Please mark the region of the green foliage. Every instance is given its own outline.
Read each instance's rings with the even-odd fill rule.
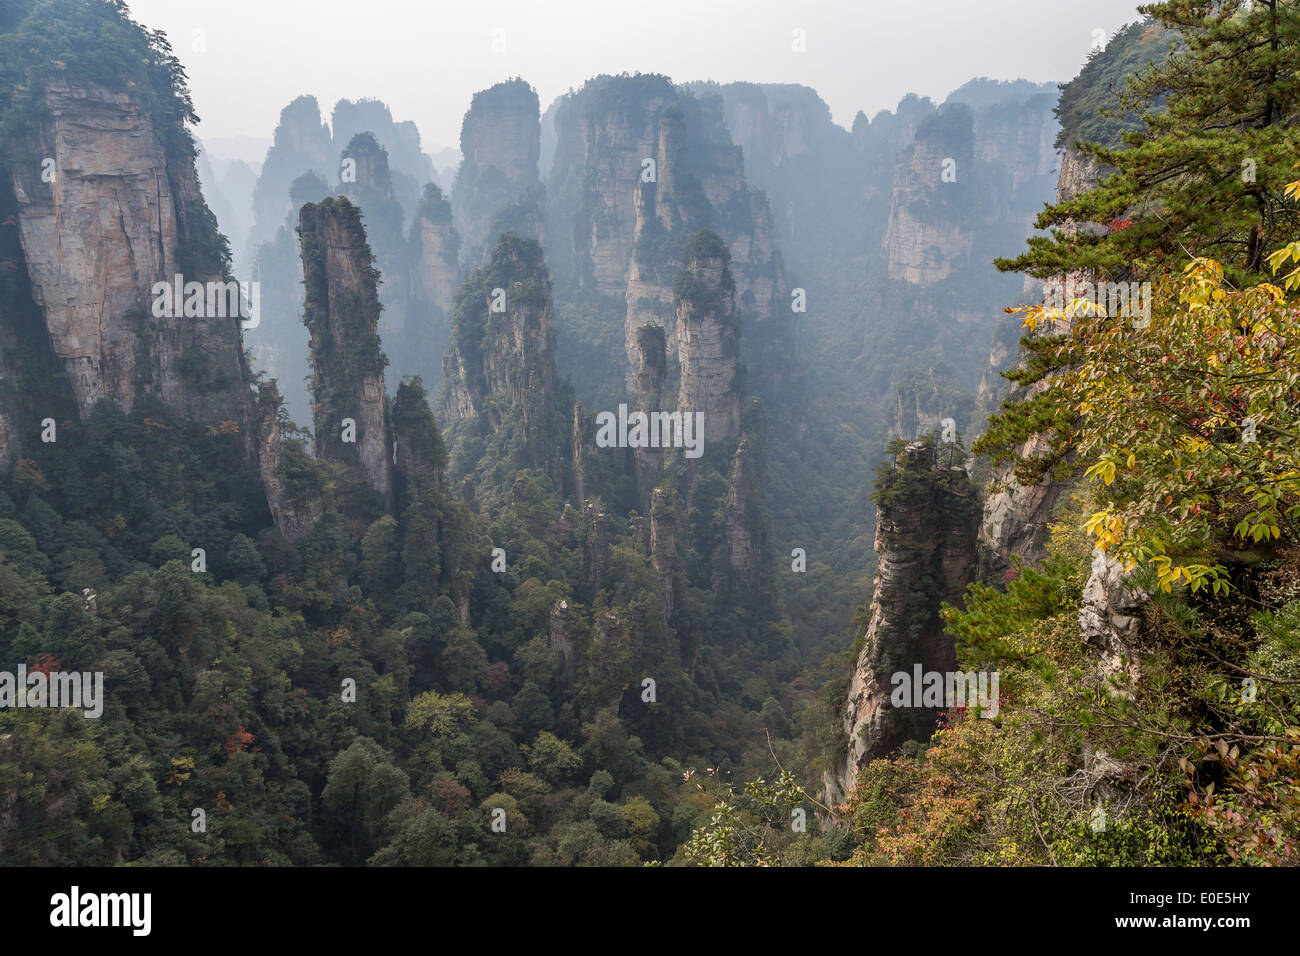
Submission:
[[[1087,63],[1073,81],[1063,85],[1055,112],[1062,125],[1055,144],[1059,150],[1080,142],[1098,143],[1113,147],[1121,142],[1123,134],[1142,129],[1142,119],[1138,114],[1121,112],[1120,99],[1130,78],[1140,74],[1152,62],[1159,64],[1175,44],[1176,35],[1160,24],[1149,20],[1129,24],[1116,31],[1102,49],[1094,49],[1089,55]]]
[[[1023,569],[1004,593],[978,586],[969,591],[966,610],[945,609],[946,626],[960,639],[961,669],[983,669],[1000,673],[999,714],[991,721],[972,712],[952,713],[923,754],[873,762],[860,772],[857,788],[840,812],[852,827],[857,845],[851,862],[860,865],[1012,865],[1129,866],[1217,864],[1224,854],[1205,826],[1186,815],[1176,754],[1190,747],[1189,720],[1195,720],[1195,695],[1178,694],[1182,682],[1199,678],[1168,653],[1142,660],[1148,676],[1140,690],[1128,686],[1122,694],[1099,678],[1092,653],[1079,639],[1077,609],[1088,560],[1082,553],[1057,552],[1041,569]],[[1128,768],[1120,780],[1106,775],[1120,765]],[[1087,755],[1105,753],[1107,764]]]
[[[1136,272],[1144,276],[1199,255],[1223,260],[1230,280],[1239,285],[1263,271],[1265,254],[1297,235],[1298,217],[1282,190],[1293,178],[1292,161],[1297,145],[1294,122],[1300,103],[1300,6],[1291,0],[1257,4],[1203,0],[1171,0],[1142,7],[1157,23],[1143,29],[1156,43],[1162,26],[1177,32],[1183,46],[1131,79],[1120,100],[1119,113],[1141,115],[1142,127],[1124,133],[1122,144],[1081,143],[1078,148],[1102,167],[1115,170],[1097,187],[1042,211],[1036,228],[1053,230],[1051,237],[1031,237],[1028,251],[1015,259],[998,260],[998,267],[1046,278],[1085,268],[1100,278],[1116,278]],[[1070,228],[1071,223],[1093,223],[1105,228]]]
[[[45,86],[55,80],[94,84],[141,97],[152,113],[154,123],[175,155],[194,156],[193,141],[183,124],[198,122],[185,82],[185,72],[162,31],[148,31],[131,19],[124,0],[9,0],[0,30],[0,78],[15,95],[7,97],[0,118],[0,141],[9,146],[31,139],[23,135],[43,115]]]
[[[731,784],[709,779],[715,802],[707,822],[696,829],[683,849],[685,858],[693,864],[705,866],[766,866],[783,864],[794,853],[801,829],[794,826],[797,818],[806,822],[810,815],[804,805],[805,795],[791,774],[783,773],[773,785],[760,779],[748,782],[738,794]]]
[[[254,411],[277,417],[285,505],[324,508],[313,528],[292,542],[275,530],[248,448],[255,436],[197,425],[145,397],[128,414],[105,403],[84,416],[58,397],[67,390],[20,268],[0,274],[6,318],[5,354],[33,370],[31,397],[59,421],[58,445],[33,444],[0,481],[0,660],[104,671],[103,719],[34,710],[0,713],[0,783],[7,809],[3,863],[206,865],[624,865],[672,860],[703,811],[690,768],[724,764],[749,775],[765,770],[767,725],[794,733],[805,688],[793,684],[799,661],[780,622],[712,592],[714,554],[724,532],[728,456],[719,452],[690,507],[707,516],[699,542],[680,541],[680,559],[700,583],[670,621],[646,544],[645,517],[629,514],[637,487],[620,464],[592,463],[588,511],[575,501],[572,467],[557,452],[572,435],[572,390],[557,382],[547,414],[485,407],[483,420],[443,441],[418,377],[401,383],[388,411],[398,472],[391,510],[378,503],[357,467],[315,453],[269,383],[260,383]],[[311,335],[323,416],[334,427],[354,400],[344,386],[386,365],[370,322],[378,316],[377,276],[359,209],[350,200],[325,198],[320,179],[299,178],[290,191],[301,201],[306,323]],[[155,110],[187,111],[179,71],[166,77],[166,51],[139,37],[119,43],[120,5],[51,1],[4,5],[4,44],[30,44],[3,67],[34,70],[70,36],[77,70],[117,74],[111,88],[140,79],[114,57],[146,58]],[[533,319],[550,305],[550,279],[537,242],[506,234],[487,268],[463,287],[454,336],[467,358],[504,330],[485,293],[498,286]],[[227,248],[204,206],[182,207],[182,259],[196,269],[220,269]],[[336,242],[361,248],[362,294],[330,288],[325,262]],[[545,370],[527,353],[510,373],[522,387]],[[423,212],[445,221],[446,199],[430,188]],[[23,264],[12,230],[0,230],[4,258]],[[679,456],[671,480],[684,500],[691,478]],[[507,551],[508,571],[493,573],[488,558],[497,545]],[[726,254],[717,236],[696,242],[701,254]],[[497,808],[506,810],[508,840],[490,829]],[[645,675],[659,681],[660,701],[641,697]],[[191,828],[195,807],[206,809],[207,830]],[[206,572],[192,567],[194,548],[205,552]],[[0,211],[17,208],[6,186]],[[746,420],[757,458],[762,442]],[[314,113],[304,101],[291,116]]]

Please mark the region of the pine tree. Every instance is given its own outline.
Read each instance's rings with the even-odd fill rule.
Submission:
[[[1223,262],[1230,280],[1239,285],[1265,270],[1265,255],[1300,232],[1300,209],[1282,193],[1285,185],[1295,179],[1295,153],[1300,137],[1294,125],[1300,110],[1300,1],[1287,0],[1168,0],[1139,8],[1178,39],[1170,55],[1131,78],[1116,113],[1141,115],[1145,128],[1124,133],[1118,146],[1081,142],[1076,147],[1111,173],[1093,190],[1045,209],[1035,225],[1052,231],[1052,237],[1032,237],[1028,251],[1016,258],[997,260],[998,268],[1048,278],[1083,269],[1100,279],[1150,276],[1199,255]],[[1062,229],[1070,222],[1094,223],[1106,228]]]
[[[1095,188],[1043,210],[1035,226],[1053,231],[1050,237],[1031,237],[1028,250],[1014,259],[997,259],[997,268],[1054,280],[1079,271],[1097,281],[1152,279],[1182,269],[1191,259],[1204,257],[1221,263],[1229,288],[1253,285],[1269,272],[1268,253],[1300,237],[1300,206],[1286,195],[1286,185],[1300,176],[1295,167],[1300,135],[1294,123],[1300,114],[1300,0],[1167,0],[1138,8],[1152,19],[1148,28],[1175,37],[1169,56],[1152,61],[1130,79],[1112,113],[1119,117],[1141,116],[1141,128],[1121,133],[1119,145],[1078,142],[1074,146],[1099,164],[1104,176]],[[1066,477],[1072,470],[1069,442],[1077,412],[1052,389],[1033,389],[1076,363],[1081,339],[1076,331],[1024,339],[1023,365],[1006,376],[1033,395],[995,415],[973,450],[997,463],[1016,461],[1016,478],[1023,484]],[[1034,456],[1019,457],[1030,436],[1046,437]]]

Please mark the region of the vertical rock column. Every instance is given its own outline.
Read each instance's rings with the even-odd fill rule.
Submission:
[[[470,269],[482,263],[496,246],[497,236],[489,234],[494,217],[506,207],[524,200],[540,186],[538,163],[540,152],[540,113],[538,95],[524,80],[514,79],[476,93],[463,120],[460,143],[463,160],[453,185],[452,198],[457,230],[464,239],[463,251],[465,268]]]
[[[955,640],[945,632],[939,612],[943,600],[960,607],[966,587],[974,579],[979,508],[975,490],[963,467],[938,465],[934,445],[918,441],[908,445],[899,453],[891,473],[877,488],[878,504],[876,526],[877,576],[865,641],[851,679],[843,720],[848,749],[841,763],[826,774],[826,793],[837,802],[852,789],[858,771],[874,758],[886,756],[908,740],[929,740],[937,721],[937,709],[891,706],[892,675],[920,666],[923,672],[955,670],[956,660]]]
[[[376,272],[357,208],[345,199],[328,199],[319,204],[306,204],[300,212],[300,232],[306,291],[304,319],[311,336],[315,437],[318,457],[331,461],[353,465],[363,470],[371,486],[392,505],[392,453],[386,418],[383,370],[386,363],[377,332],[380,309]]]
[[[219,282],[223,277],[215,223],[202,200],[192,155],[167,146],[143,98],[93,85],[53,81],[44,90],[42,119],[26,152],[49,161],[10,167],[20,235],[34,302],[41,308],[52,351],[66,372],[80,416],[84,417],[101,398],[129,411],[143,394],[154,394],[190,418],[212,424],[246,421],[247,403],[241,334],[238,317],[208,315],[206,305],[179,315],[171,307],[160,315],[154,285],[181,276],[184,282]]]
[[[688,243],[685,268],[678,279],[675,291],[681,370],[677,405],[683,415],[703,412],[704,442],[727,442],[739,434],[741,389],[738,372],[739,335],[734,316],[735,285],[729,270],[729,253],[726,245],[716,233],[705,230],[694,235]]]
[[[412,229],[413,258],[416,264],[416,274],[413,279],[415,297],[423,303],[440,311],[446,323],[451,315],[457,279],[457,260],[459,248],[459,238],[452,224],[452,208],[436,184],[430,183],[425,186],[421,203],[417,210]]]

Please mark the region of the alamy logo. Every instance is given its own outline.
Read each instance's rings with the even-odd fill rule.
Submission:
[[[81,708],[86,718],[99,718],[103,710],[103,672],[72,672],[36,670],[29,674],[25,665],[20,664],[16,673],[0,670],[0,708]]]
[[[627,404],[620,404],[617,414],[607,411],[596,414],[597,433],[596,444],[602,448],[683,448],[685,457],[690,459],[699,458],[703,453],[704,412],[652,412],[634,411],[629,416]]]
[[[240,317],[245,330],[256,328],[260,323],[260,283],[256,281],[246,282],[229,281],[185,282],[182,274],[176,274],[172,282],[161,281],[153,284],[151,292],[154,297],[151,314],[156,318],[213,318]]]
[[[1093,283],[1081,281],[1055,279],[1045,283],[1043,304],[1049,315],[1060,317],[1072,317],[1082,315],[1134,318],[1133,327],[1143,329],[1150,325],[1152,296],[1151,282],[1114,283],[1110,282]]]
[[[130,927],[136,937],[148,936],[151,931],[151,893],[81,893],[78,886],[73,885],[69,893],[54,894],[51,898],[50,924],[54,927]]]
[[[915,664],[912,673],[904,671],[894,673],[891,678],[894,689],[891,695],[891,704],[895,707],[953,708],[979,705],[981,718],[996,718],[999,710],[999,672],[924,672],[921,664]]]

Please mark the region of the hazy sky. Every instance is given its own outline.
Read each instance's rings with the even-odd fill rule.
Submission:
[[[835,121],[848,127],[859,109],[871,116],[913,91],[939,100],[969,78],[984,75],[1000,79],[1068,80],[1078,72],[1099,29],[1109,37],[1118,26],[1139,18],[1132,0],[639,0],[127,0],[135,18],[147,27],[164,29],[188,71],[204,139],[245,135],[270,139],[281,108],[300,93],[316,94],[326,118],[338,98],[376,97],[388,103],[396,119],[416,121],[426,149],[458,146],[460,122],[474,92],[517,74],[537,88],[544,110],[553,98],[598,73],[660,72],[677,80],[789,82],[811,85],[831,107]],[[795,29],[805,31],[806,52],[792,50]]]

